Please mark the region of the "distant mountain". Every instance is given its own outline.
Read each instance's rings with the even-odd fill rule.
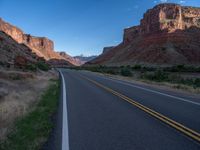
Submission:
[[[166,3],[164,4],[160,4],[149,10],[145,13],[143,18],[140,23],[140,25],[125,29],[124,32],[123,42],[117,46],[113,48],[106,50],[99,56],[86,64],[91,65],[110,65],[114,66],[139,64],[156,65],[172,65],[179,64],[200,65],[200,8],[183,6],[176,4]]]
[[[92,60],[96,58],[98,56],[95,55],[91,56],[87,56],[79,55],[81,56],[76,56],[73,58],[80,60],[81,65],[86,63],[87,62]]]
[[[72,64],[76,66],[78,66],[82,65],[82,61],[80,59],[76,58],[73,57],[67,54],[65,53],[67,52],[59,52],[60,55],[66,60],[67,60]]]

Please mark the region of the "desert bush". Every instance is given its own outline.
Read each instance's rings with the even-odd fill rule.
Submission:
[[[194,86],[196,87],[200,87],[200,78],[198,78],[194,80]]]
[[[106,73],[111,74],[118,74],[118,72],[119,72],[117,67],[109,67],[103,66],[99,65],[101,66],[86,67],[83,67],[80,69],[84,70],[88,70],[94,72]]]
[[[115,75],[118,74],[117,70],[113,69],[108,69],[104,72],[106,73]]]
[[[167,67],[163,68],[164,71],[173,72],[200,72],[200,67],[191,66],[181,65],[175,65],[177,66]]]
[[[120,72],[121,75],[124,76],[132,76],[132,73],[130,69],[128,68],[122,68]]]
[[[28,64],[26,67],[27,70],[33,71],[37,71],[37,66],[34,64]]]
[[[0,66],[4,66],[4,63],[0,61]]]
[[[165,72],[161,70],[158,70],[156,71],[152,73],[153,72],[149,73],[146,73],[142,75],[142,78],[146,79],[160,82],[163,81],[167,81],[169,77],[168,78],[168,73]]]
[[[180,74],[176,74],[172,73],[171,75],[169,72],[168,81],[169,81],[173,83],[181,82],[182,78]]]
[[[48,71],[50,69],[49,65],[44,62],[40,61],[41,62],[36,63],[37,68],[44,71]]]
[[[138,64],[135,65],[131,68],[134,70],[141,70],[142,66]]]
[[[21,80],[22,79],[20,75],[18,74],[12,74],[8,77],[12,80]]]

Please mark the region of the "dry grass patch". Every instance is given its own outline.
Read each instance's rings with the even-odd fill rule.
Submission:
[[[32,73],[15,71],[0,71],[0,140],[4,140],[9,132],[14,123],[17,118],[24,116],[33,109],[38,102],[41,95],[47,88],[51,82],[50,79],[57,79],[58,77],[57,73],[55,71],[43,72]]]

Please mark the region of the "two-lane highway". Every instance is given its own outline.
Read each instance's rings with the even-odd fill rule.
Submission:
[[[200,148],[199,140],[200,126],[200,99],[194,97],[192,98],[186,95],[171,95],[167,92],[158,90],[143,86],[107,78],[90,72],[61,69],[66,88],[66,96],[68,124],[67,134],[63,134],[68,136],[66,143],[69,143],[69,149],[72,150],[179,150],[199,150]]]

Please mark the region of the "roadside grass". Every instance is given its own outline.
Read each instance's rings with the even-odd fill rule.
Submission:
[[[11,132],[8,136],[6,140],[1,142],[0,145],[0,149],[3,150],[37,150],[41,148],[42,146],[47,140],[53,127],[53,124],[51,120],[51,116],[55,113],[56,110],[58,105],[59,93],[59,81],[57,80],[55,81],[51,81],[51,84],[44,94],[42,95],[40,100],[39,102],[32,111],[22,118],[16,120],[15,124]]]
[[[172,88],[181,89],[187,91],[194,92],[192,91],[199,93],[200,87],[200,78],[198,77],[184,77],[183,74],[188,73],[186,74],[200,73],[200,66],[177,65],[169,67],[162,67],[154,66],[154,67],[139,65],[141,64],[137,64],[133,66],[128,65],[126,66],[120,66],[116,67],[106,66],[98,65],[100,66],[91,66],[73,67],[70,69],[83,70],[87,70],[89,71],[103,73],[103,74],[118,75],[126,77],[130,77],[131,79],[136,80],[147,82],[148,81],[152,83],[150,84],[156,83],[166,85],[166,83],[172,87]]]
[[[174,84],[184,85],[189,86],[195,89],[198,88],[200,88],[200,78],[182,78],[181,75],[172,75],[169,73],[165,72],[161,70],[159,70],[157,71],[148,73],[144,73],[141,77],[141,79],[143,79],[152,81],[157,82],[166,82]]]

